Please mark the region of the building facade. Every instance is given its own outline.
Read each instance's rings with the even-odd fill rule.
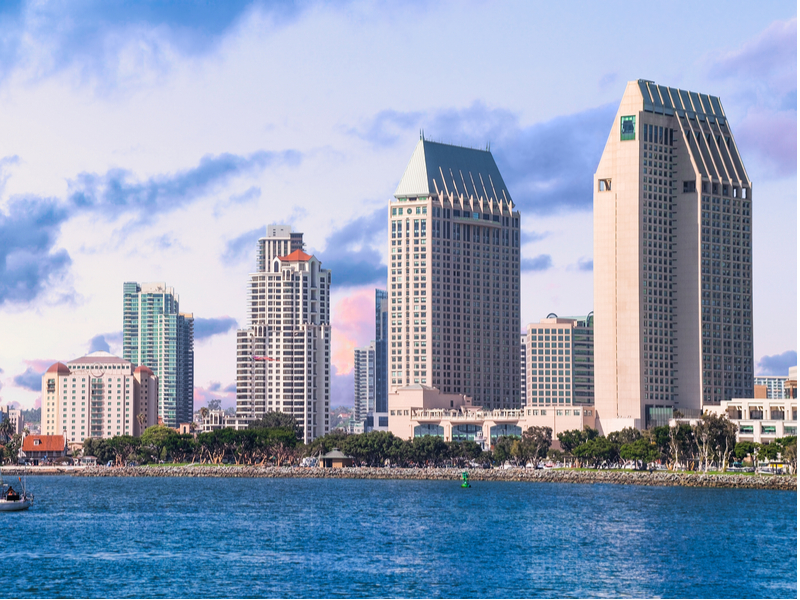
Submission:
[[[415,384],[402,388],[394,389],[389,396],[389,432],[405,440],[428,435],[440,437],[445,441],[475,441],[486,451],[494,445],[499,436],[520,436],[531,427],[549,427],[558,447],[556,435],[561,432],[595,426],[595,415],[593,406],[561,406],[536,408],[528,407],[516,409],[488,409],[475,405],[470,397],[461,394],[443,393],[435,388]]]
[[[389,302],[388,291],[376,289],[375,296],[375,411],[385,414],[387,410],[388,386],[388,360],[389,314],[388,310]]]
[[[65,363],[58,362],[49,367],[42,377],[42,402],[41,427],[43,435],[64,435],[68,442],[82,443],[86,438],[109,438],[121,435],[139,436],[147,427],[157,424],[159,416],[158,378],[150,368],[144,366],[134,367],[131,362],[104,352],[96,352]]]
[[[376,391],[376,343],[372,342],[365,347],[354,349],[354,420],[360,422],[366,419],[367,414],[375,412]]]
[[[764,388],[765,398],[770,399],[783,399],[785,392],[785,385],[788,378],[787,376],[754,376],[754,387],[760,387]]]
[[[583,317],[559,317],[552,313],[538,323],[529,324],[527,334],[523,336],[523,344],[527,350],[525,371],[527,376],[524,386],[526,390],[527,406],[536,407],[557,406],[568,407],[574,405],[591,406],[594,402],[594,367],[593,314]]]
[[[647,427],[675,409],[699,411],[702,405],[753,395],[752,264],[751,214],[752,184],[747,175],[718,97],[656,85],[643,79],[628,84],[594,178],[594,254],[595,352],[595,404],[602,429],[607,432],[627,426]]]
[[[22,410],[17,408],[12,408],[8,406],[2,406],[0,409],[0,422],[8,420],[12,423],[13,434],[21,434],[24,429],[24,420],[22,417]]]
[[[172,288],[163,283],[147,283],[125,282],[123,286],[123,358],[133,364],[145,366],[152,370],[159,381],[158,415],[166,426],[176,428],[181,422],[190,422],[193,410],[193,391],[194,361],[193,334],[194,321],[192,313],[181,313],[179,309],[179,297]]]
[[[260,418],[267,412],[276,411],[292,414],[300,426],[306,443],[329,432],[330,362],[330,271],[322,268],[320,261],[302,251],[302,234],[292,232],[289,226],[269,225],[267,235],[258,242],[258,271],[250,275],[248,290],[248,328],[237,330],[237,393],[236,422],[240,424]]]
[[[490,152],[436,143],[420,139],[388,209],[389,251],[388,300],[390,328],[389,367],[389,390],[416,384],[433,386],[445,393],[468,394],[480,405],[493,408],[516,408],[520,406],[519,365],[520,300],[520,217]]]
[[[527,405],[528,356],[528,348],[527,335],[523,333],[520,337],[520,401],[522,407]]]

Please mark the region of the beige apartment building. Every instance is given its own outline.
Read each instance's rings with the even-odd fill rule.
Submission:
[[[390,391],[414,384],[436,387],[443,392],[473,396],[476,405],[492,408],[520,408],[520,217],[490,152],[432,142],[420,138],[388,209],[389,243],[388,303],[390,326],[388,354]]]
[[[269,225],[266,236],[258,242],[258,271],[250,275],[247,301],[249,322],[248,327],[237,331],[236,383],[237,401],[235,418],[226,419],[225,423],[238,429],[272,411],[292,414],[303,432],[303,440],[306,444],[329,432],[330,356],[330,298],[331,272],[323,268],[318,259],[302,251],[302,233],[292,232],[290,227],[283,225]]]
[[[719,98],[640,80],[628,83],[594,178],[595,408],[604,434],[627,426],[648,427],[667,423],[675,407],[685,414],[698,413],[702,406],[753,395],[752,264],[751,213],[752,189]]]
[[[64,435],[68,442],[81,443],[87,438],[109,438],[120,435],[139,436],[144,429],[158,423],[158,379],[148,367],[142,366],[134,368],[131,362],[101,351],[65,363],[58,362],[49,367],[42,377],[42,402],[41,429],[43,435]]]

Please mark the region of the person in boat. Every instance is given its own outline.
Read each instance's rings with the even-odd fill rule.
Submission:
[[[9,501],[18,501],[20,498],[19,494],[13,490],[13,487],[9,486],[8,493],[7,491],[6,499]]]

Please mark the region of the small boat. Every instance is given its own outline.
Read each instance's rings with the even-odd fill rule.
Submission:
[[[22,488],[21,493],[13,489],[13,486],[3,483],[0,479],[0,512],[22,511],[27,509],[33,504],[33,495],[28,492],[21,477],[19,480]]]

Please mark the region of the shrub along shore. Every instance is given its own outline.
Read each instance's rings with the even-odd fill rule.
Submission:
[[[468,469],[470,482],[493,481],[512,481],[525,482],[641,485],[757,489],[768,489],[797,491],[797,477],[789,476],[729,474],[711,474],[661,471],[647,472],[616,471],[612,470],[530,469]],[[334,469],[291,467],[233,466],[199,465],[172,466],[92,467],[74,471],[73,475],[88,477],[210,477],[233,478],[317,478],[342,479],[431,480],[445,480],[460,481],[463,468],[384,468],[362,467]]]

